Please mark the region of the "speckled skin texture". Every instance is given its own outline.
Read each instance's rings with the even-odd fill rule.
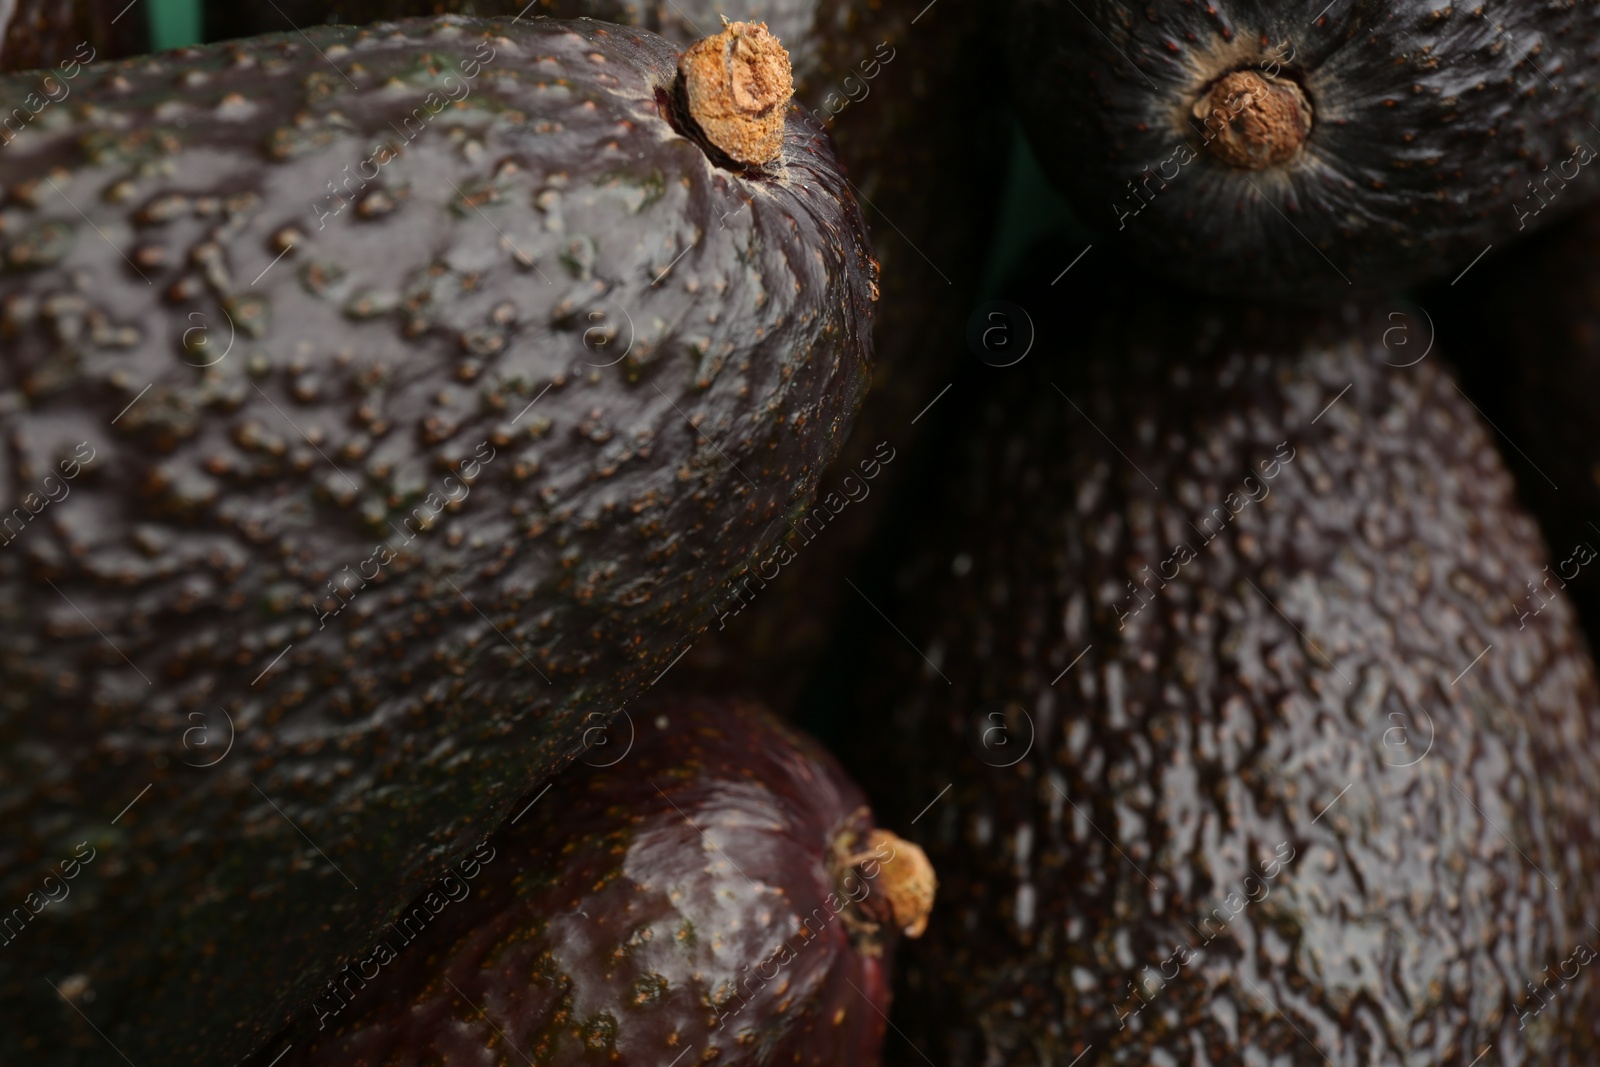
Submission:
[[[77,55],[80,63],[91,53],[96,60],[115,59],[142,53],[149,49],[148,12],[142,4],[126,11],[127,0],[0,0],[0,71],[21,71],[53,67]],[[7,109],[16,105],[7,101]],[[80,53],[82,44],[89,47]]]
[[[1486,260],[1454,288],[1443,286],[1418,298],[1436,323],[1439,343],[1460,356],[1467,393],[1507,436],[1503,452],[1518,481],[1519,492],[1538,519],[1551,550],[1551,567],[1509,593],[1518,612],[1538,613],[1553,589],[1562,589],[1577,603],[1593,643],[1600,631],[1600,554],[1600,508],[1600,446],[1595,435],[1600,393],[1600,271],[1595,264],[1595,251],[1600,245],[1600,214],[1589,210],[1565,225]]]
[[[1600,946],[1593,886],[1600,863],[1600,739],[1593,665],[1564,598],[1520,628],[1506,597],[1547,560],[1487,431],[1434,355],[1407,369],[1382,343],[1386,307],[1307,314],[1151,299],[1133,282],[1093,306],[1049,315],[1046,294],[1017,298],[1039,315],[1040,345],[1025,365],[965,384],[974,401],[949,411],[948,440],[905,522],[896,575],[875,601],[906,635],[882,625],[861,655],[877,681],[863,686],[849,764],[892,824],[928,808],[915,827],[941,878],[940,902],[924,940],[907,946],[896,1024],[936,1064],[1066,1065],[1090,1048],[1083,1064],[1465,1065],[1490,1046],[1490,1063],[1557,1065],[1594,1063],[1595,977],[1563,985],[1556,971],[1580,944]],[[865,777],[891,751],[903,775]],[[890,1042],[896,1063],[923,1063],[908,1046]],[[1537,1016],[1530,981],[1551,1004]]]
[[[530,13],[642,25],[683,46],[720,28],[720,17],[766,23],[792,57],[797,103],[827,127],[863,201],[882,271],[882,297],[874,315],[875,368],[872,388],[842,454],[823,479],[823,488],[836,490],[886,443],[898,454],[907,451],[932,419],[911,422],[940,393],[965,353],[951,346],[971,314],[1007,159],[1009,129],[999,116],[1004,93],[974,90],[966,57],[994,48],[1003,23],[991,5],[969,0],[832,0],[539,0]],[[734,676],[777,709],[790,709],[832,633],[839,608],[857,597],[843,580],[856,566],[908,464],[896,459],[870,484],[871,495],[831,519],[824,544],[797,550],[798,558],[785,566],[752,604],[695,646],[682,664],[716,685]],[[517,14],[527,0],[274,0],[275,5],[213,0],[206,5],[206,30],[210,39],[289,28],[285,15],[301,26],[336,20],[359,24],[384,15],[425,14],[441,8],[479,14]]]
[[[1497,0],[1455,5],[1427,0],[1230,0],[1179,0],[1155,6],[1118,0],[1020,0],[1009,28],[1015,97],[1041,160],[1103,242],[1122,242],[1150,268],[1194,286],[1225,294],[1285,296],[1324,302],[1345,299],[1353,287],[1376,290],[1458,273],[1489,245],[1538,228],[1600,193],[1593,163],[1600,148],[1600,107],[1593,92],[1600,63],[1600,18],[1593,4]],[[1304,87],[1316,113],[1308,140],[1295,159],[1260,172],[1234,170],[1203,149],[1205,129],[1190,107],[1210,84],[1235,68],[1260,69],[1273,58]]]
[[[93,75],[74,98],[90,110],[47,109],[4,152],[0,495],[10,522],[0,553],[1,902],[10,910],[81,840],[100,856],[69,899],[38,914],[0,956],[0,1060],[39,1063],[100,1062],[106,1045],[46,982],[82,990],[73,1003],[135,1062],[232,1062],[281,1025],[335,958],[358,949],[454,857],[495,827],[518,796],[602,737],[605,722],[664,673],[707,623],[716,589],[808,500],[866,385],[874,279],[864,228],[827,144],[795,120],[778,164],[740,175],[717,167],[663,118],[677,53],[643,30],[457,19],[294,34],[134,61]]]
[[[673,4],[651,0],[537,0],[527,17],[592,18],[602,21],[648,28],[682,47],[721,30],[720,13],[732,20],[764,22],[790,53],[798,82],[814,71],[825,38],[815,34],[814,26],[819,0],[744,0],[720,5],[711,0],[674,0]],[[451,12],[485,17],[517,15],[529,6],[526,0],[517,5],[508,0],[274,0],[274,5],[207,0],[203,5],[204,33],[212,41],[286,30],[291,27],[333,23],[360,25],[384,19]]]
[[[449,1067],[532,1062],[541,1065],[776,1064],[869,1067],[879,1062],[887,1009],[886,958],[858,952],[842,911],[873,900],[873,881],[829,868],[836,837],[864,838],[872,823],[863,795],[826,753],[751,703],[722,697],[643,700],[632,710],[638,730],[631,751],[606,769],[576,767],[489,842],[494,854],[462,901],[452,904],[410,945],[392,935],[398,954],[340,1011],[331,995],[252,1059],[262,1065],[293,1044],[281,1067],[366,1067],[428,1064]]]

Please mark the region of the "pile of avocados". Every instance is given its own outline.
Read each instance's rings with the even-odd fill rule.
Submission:
[[[1591,648],[1600,620],[1600,10],[1590,3],[1056,0],[401,0],[204,2],[205,43],[152,54],[147,14],[98,0],[18,1],[0,16],[0,1063],[344,1067],[930,1065],[938,1067],[1588,1065],[1600,1060],[1600,691]]]

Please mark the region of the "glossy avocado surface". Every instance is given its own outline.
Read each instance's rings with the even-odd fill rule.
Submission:
[[[887,902],[899,885],[895,875],[916,862],[912,846],[874,827],[864,797],[831,757],[758,706],[736,698],[652,696],[632,708],[633,728],[617,745],[524,799],[521,813],[489,839],[476,860],[450,875],[369,950],[330,977],[293,1028],[262,1048],[251,1063],[266,1063],[289,1048],[283,1065],[460,1065],[520,1061],[548,1064],[851,1064],[867,1067],[880,1061],[888,1004],[888,963],[897,935]]]
[[[797,103],[831,135],[871,227],[883,288],[874,319],[875,368],[871,390],[842,453],[824,477],[818,505],[796,519],[795,530],[718,593],[718,625],[683,661],[714,685],[734,676],[778,710],[791,710],[831,636],[839,610],[857,601],[848,584],[907,466],[903,459],[932,420],[918,417],[941,397],[964,353],[949,344],[970,318],[1005,169],[1008,129],[1000,114],[1002,93],[974,90],[966,60],[995,48],[1005,23],[993,7],[971,0],[726,0],[676,0],[672,3],[600,0],[456,0],[276,0],[271,6],[216,0],[205,5],[207,37],[215,39],[333,21],[351,23],[445,9],[480,15],[586,17],[647,27],[682,47],[718,26],[720,18],[765,22],[793,58]]]
[[[1150,295],[1136,276],[1088,306],[1051,311],[1048,291],[1015,298],[1037,318],[1040,344],[1025,363],[964,382],[971,404],[948,412],[947,437],[903,522],[885,581],[864,591],[903,634],[873,616],[846,760],[893,826],[910,819],[940,878],[940,902],[925,937],[902,952],[894,1023],[939,1065],[1198,1064],[1473,1064],[1581,1064],[1595,1061],[1595,874],[1600,865],[1600,723],[1592,661],[1564,596],[1521,624],[1510,599],[1549,559],[1484,426],[1439,359],[1403,353],[1384,304],[1316,313]],[[923,1062],[891,1041],[894,1063]],[[903,772],[872,775],[890,757]]]
[[[1103,243],[1121,242],[1148,270],[1220,294],[1334,302],[1359,289],[1382,290],[1461,272],[1485,250],[1536,230],[1600,195],[1594,164],[1600,145],[1600,22],[1589,5],[1492,0],[1474,4],[1313,0],[1147,5],[1117,0],[1021,0],[1008,27],[1013,95],[1041,161]]]
[[[101,1062],[111,1042],[136,1062],[234,1062],[281,1026],[338,957],[352,953],[506,816],[515,799],[604,737],[606,722],[665,673],[708,623],[717,587],[809,499],[866,386],[875,272],[861,219],[828,145],[791,115],[779,159],[765,166],[729,170],[673,126],[677,50],[644,30],[576,24],[442,19],[289,34],[144,58],[84,73],[71,109],[44,110],[2,155],[0,458],[0,751],[4,764],[0,1060],[37,1063]],[[95,854],[59,903],[37,892],[79,845]]]
[[[799,80],[804,81],[815,67],[818,41],[814,35],[818,0],[744,0],[719,6],[698,0],[669,4],[624,0],[535,0],[517,5],[505,0],[274,0],[273,5],[237,4],[206,0],[203,7],[203,32],[210,42],[282,31],[291,27],[327,24],[363,25],[381,20],[432,15],[444,11],[478,17],[573,18],[584,17],[610,23],[645,27],[682,47],[720,28],[721,13],[733,21],[763,21],[788,49]]]

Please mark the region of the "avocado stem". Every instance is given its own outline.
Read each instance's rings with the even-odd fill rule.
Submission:
[[[1312,128],[1313,108],[1301,87],[1291,79],[1247,69],[1232,71],[1213,84],[1193,106],[1192,114],[1205,125],[1205,146],[1223,162],[1243,170],[1262,170],[1288,161],[1298,155]]]
[[[886,923],[908,938],[917,938],[925,931],[934,901],[938,881],[925,852],[917,845],[884,829],[870,829],[862,843],[854,832],[843,832],[832,842],[832,871],[835,881],[849,905],[844,915],[850,929],[861,937],[863,950],[872,956],[881,951],[880,926]],[[860,893],[851,888],[852,880]]]
[[[680,84],[688,115],[709,144],[739,164],[762,165],[778,160],[782,150],[785,118],[793,92],[792,68],[788,54],[764,23],[726,22],[722,32],[693,43],[679,59]]]

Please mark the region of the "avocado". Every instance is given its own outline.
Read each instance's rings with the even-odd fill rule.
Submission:
[[[947,339],[961,334],[973,309],[1003,179],[1010,131],[1000,115],[1003,93],[974,92],[964,61],[976,49],[995,47],[1003,24],[986,5],[967,0],[701,0],[648,3],[629,0],[486,0],[276,0],[270,5],[208,0],[204,11],[208,40],[328,22],[354,23],[447,10],[476,15],[588,17],[649,28],[684,47],[719,23],[719,17],[765,22],[793,56],[797,98],[803,111],[832,135],[854,190],[860,192],[883,273],[874,322],[875,367],[872,387],[842,453],[824,476],[817,506],[795,516],[783,542],[751,560],[718,594],[718,622],[681,663],[712,685],[734,678],[779,711],[791,711],[830,640],[839,610],[857,599],[848,585],[907,465],[904,461],[937,409],[964,353],[950,349]]]
[[[2,152],[0,460],[0,813],[0,1061],[56,1064],[102,1062],[111,1043],[137,1063],[232,1063],[285,1023],[336,957],[354,952],[660,677],[710,623],[717,590],[813,493],[867,384],[874,268],[862,220],[830,148],[779,99],[786,86],[765,44],[731,70],[762,85],[739,104],[757,126],[786,115],[780,156],[767,164],[733,164],[681,102],[677,50],[647,31],[585,23],[448,19],[317,29],[144,58],[85,73],[73,111],[47,109]],[[93,853],[58,904],[60,864]],[[0,79],[2,97],[29,79]]]
[[[514,818],[441,879],[365,951],[328,977],[294,1025],[258,1051],[252,1065],[285,1055],[279,1067],[535,1062],[541,1065],[711,1063],[732,1067],[769,1063],[876,1065],[882,1054],[892,953],[903,932],[916,936],[926,925],[936,883],[921,849],[874,825],[864,797],[829,754],[748,699],[657,693],[633,706],[612,751],[597,750],[549,785],[520,799]]]
[[[15,0],[0,8],[0,72],[53,69],[54,82],[43,85],[42,96],[55,102],[63,102],[80,67],[97,60],[116,59],[140,54],[149,50],[148,6],[134,6],[126,0]],[[22,101],[8,98],[6,103],[15,109]],[[59,83],[68,84],[64,93]]]
[[[1508,598],[1549,561],[1483,421],[1459,393],[1438,352],[1409,366],[1382,343],[1389,304],[1306,310],[1153,294],[1137,274],[1093,292],[1092,304],[1052,304],[1047,286],[1014,297],[1036,319],[1040,349],[1018,367],[972,375],[890,545],[898,561],[865,604],[847,762],[888,824],[909,827],[940,874],[940,902],[925,937],[903,953],[894,1020],[911,1044],[889,1043],[899,1063],[1022,1064],[1436,1064],[1571,1064],[1595,1063],[1593,958],[1600,934],[1592,886],[1600,869],[1600,727],[1594,666],[1564,595],[1521,624]]]
[[[1583,6],[1495,0],[1467,5],[1405,0],[1143,4],[1123,1],[1018,0],[1008,33],[1014,99],[1041,162],[1105,244],[1122,243],[1146,268],[1214,293],[1328,302],[1459,273],[1488,248],[1538,229],[1600,195],[1594,163],[1600,143],[1600,110],[1593,84],[1600,73],[1600,25]]]
[[[1502,436],[1502,451],[1515,476],[1520,496],[1538,519],[1551,553],[1550,565],[1508,593],[1517,614],[1538,615],[1555,589],[1576,603],[1593,643],[1600,635],[1600,567],[1590,566],[1600,555],[1600,457],[1594,430],[1600,408],[1600,273],[1593,264],[1594,251],[1600,241],[1600,215],[1590,209],[1564,225],[1487,258],[1455,286],[1441,285],[1418,295],[1418,305],[1437,329],[1437,342],[1456,355],[1462,366],[1463,389]]]

